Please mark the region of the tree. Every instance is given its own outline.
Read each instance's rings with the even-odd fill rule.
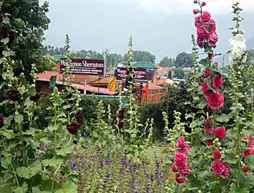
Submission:
[[[247,51],[248,57],[248,62],[250,62],[254,64],[254,50],[249,50]]]
[[[176,58],[175,62],[175,66],[178,67],[192,67],[193,65],[193,63],[192,54],[188,54],[184,52],[180,53],[179,53]]]
[[[174,72],[174,77],[175,77],[179,79],[183,79],[185,74],[184,73],[183,69],[181,68],[176,68],[172,71]]]
[[[46,14],[47,14],[49,5],[47,1],[40,5],[39,0],[19,1],[21,0],[12,0],[10,1],[4,1],[0,2],[1,18],[4,18],[1,26],[1,30],[6,30],[10,41],[9,40],[8,46],[15,54],[15,58],[18,64],[15,70],[16,75],[21,73],[19,72],[24,72],[26,77],[29,78],[32,64],[36,64],[36,66],[39,72],[52,68],[52,58],[42,55],[45,48],[42,43],[44,39],[44,31],[48,29],[48,25],[50,21]],[[5,17],[1,16],[5,15]]]
[[[163,67],[170,67],[174,66],[175,59],[169,58],[170,57],[165,57],[160,61],[159,65]]]
[[[152,63],[153,64],[155,63],[156,57],[149,52],[147,51],[133,51],[133,57],[134,61],[138,62],[139,61],[148,61]],[[123,61],[126,62],[128,61],[128,54],[125,54],[123,58]]]

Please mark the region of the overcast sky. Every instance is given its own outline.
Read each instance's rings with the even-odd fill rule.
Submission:
[[[134,50],[145,50],[154,54],[157,58],[157,63],[164,56],[174,57],[180,52],[191,52],[191,33],[195,33],[195,28],[193,24],[194,15],[192,13],[192,8],[197,8],[192,2],[192,0],[49,0],[50,6],[49,18],[52,20],[49,29],[46,33],[46,44],[57,47],[64,46],[65,34],[70,34],[72,50],[89,49],[100,52],[107,49],[111,52],[122,53],[126,53],[128,49],[128,42],[129,36],[133,36]],[[225,53],[228,49],[228,41],[231,36],[229,28],[234,26],[231,13],[231,6],[234,0],[207,0],[207,9],[211,12],[212,16],[217,22],[217,29],[219,36],[219,40],[217,52]],[[246,31],[245,36],[247,40],[254,35],[254,0],[239,0],[241,6],[244,10],[243,14],[244,20],[241,27]]]

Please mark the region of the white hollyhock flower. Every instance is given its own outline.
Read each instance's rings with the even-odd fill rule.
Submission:
[[[243,34],[237,34],[235,37],[229,40],[230,53],[229,60],[231,64],[235,61],[242,59],[243,56],[246,50],[246,45],[245,40],[243,36]]]

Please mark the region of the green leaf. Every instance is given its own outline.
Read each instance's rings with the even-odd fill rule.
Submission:
[[[73,145],[68,143],[64,143],[62,146],[62,148],[58,151],[55,153],[58,155],[65,156],[73,152],[74,146]]]
[[[68,181],[66,182],[65,182],[62,188],[57,190],[55,193],[77,193],[77,186],[74,182]]]
[[[43,166],[48,166],[55,167],[59,165],[59,164],[63,162],[63,160],[61,159],[53,158],[51,159],[47,159],[42,161]]]
[[[248,189],[239,187],[239,189],[236,185],[236,183],[235,185],[234,183],[230,185],[230,193],[249,193]]]
[[[248,167],[252,170],[254,170],[254,156],[252,155],[249,156],[244,159],[244,161]]]
[[[55,131],[57,130],[57,126],[49,125],[51,126],[48,126],[47,130],[50,132]]]
[[[9,42],[9,38],[8,37],[3,39],[0,41],[5,45]]]
[[[16,116],[15,117],[15,122],[21,124],[23,121],[23,116],[24,115],[20,114]]]
[[[38,187],[33,187],[32,189],[32,193],[52,193],[48,191],[40,191],[42,190]]]
[[[206,66],[207,62],[207,59],[203,59],[199,61],[199,63],[205,66]]]
[[[13,185],[15,184],[2,184],[4,185],[0,185],[0,192],[3,193],[12,193],[12,191],[11,187],[15,186]]]
[[[20,187],[13,189],[13,193],[27,193],[28,189],[28,187],[27,183],[23,183],[22,187]]]
[[[15,138],[16,134],[12,131],[14,130],[3,130],[2,132],[1,130],[1,135],[7,138],[7,139],[11,139]]]
[[[18,176],[22,178],[29,179],[30,179],[29,169],[26,167],[23,166],[16,169],[16,171]]]
[[[228,123],[231,117],[231,116],[224,114],[221,115],[217,117],[216,118],[217,121],[219,122]]]
[[[3,156],[5,157],[1,158],[1,163],[2,167],[4,167],[5,169],[9,169],[7,168],[11,165],[12,159],[12,157],[10,156]]]
[[[41,164],[39,160],[37,160],[31,164],[28,168],[29,170],[30,178],[34,176],[38,173],[39,173],[39,172],[41,169]]]
[[[1,53],[5,56],[3,57],[9,57],[13,54],[12,53],[11,51],[4,51]]]

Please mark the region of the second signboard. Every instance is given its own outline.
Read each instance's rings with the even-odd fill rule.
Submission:
[[[147,69],[143,68],[135,68],[134,71],[134,79],[137,80],[145,80],[147,79],[146,75],[147,77]],[[126,80],[126,79],[128,75],[128,68],[120,67],[119,66],[116,70],[116,74],[117,80],[122,80],[122,81]]]

